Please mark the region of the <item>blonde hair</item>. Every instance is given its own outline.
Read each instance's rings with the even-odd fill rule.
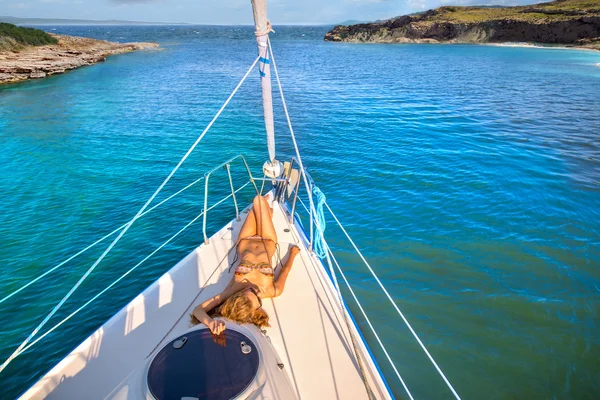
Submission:
[[[208,313],[210,317],[221,316],[241,324],[247,323],[251,323],[260,328],[269,327],[269,316],[262,308],[257,310],[253,308],[252,301],[246,296],[244,290],[236,293],[227,299],[220,305]],[[192,324],[198,324],[199,322],[192,314]]]

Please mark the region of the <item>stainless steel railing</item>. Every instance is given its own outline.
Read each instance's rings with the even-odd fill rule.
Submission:
[[[294,168],[298,163],[295,157],[291,158],[289,166],[286,170],[284,176],[280,178],[254,177],[244,156],[239,154],[215,167],[204,175],[205,181],[204,202],[203,229],[204,243],[208,245],[209,241],[206,228],[208,216],[208,200],[210,179],[213,173],[222,168],[226,170],[236,213],[236,220],[240,221],[240,213],[236,195],[236,190],[234,186],[231,171],[231,166],[233,162],[241,160],[251,182],[257,194],[261,194],[264,187],[264,181],[270,181],[275,183],[275,190],[274,197],[280,202],[284,202],[291,211],[289,214],[289,222],[293,224],[301,183],[305,175],[310,187],[306,191],[311,194],[315,183],[308,172],[301,169],[297,169],[298,175],[297,181],[293,183],[292,191],[287,196],[287,190],[290,185]],[[309,230],[310,250],[313,246],[315,224],[314,221],[314,210],[309,210]],[[259,191],[256,181],[262,181],[262,185]]]
[[[243,155],[237,155],[212,169],[212,170],[204,174],[205,183],[203,225],[203,235],[205,244],[209,244],[209,240],[206,231],[208,208],[209,180],[212,174],[221,168],[225,168],[227,172],[229,182],[236,212],[236,219],[239,220],[239,209],[235,193],[231,172],[231,163],[239,159],[242,160],[250,181],[252,183],[257,194],[259,193],[256,183],[257,179],[253,177],[246,160]]]

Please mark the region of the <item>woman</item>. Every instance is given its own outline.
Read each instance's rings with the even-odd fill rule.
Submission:
[[[288,258],[276,279],[271,263],[277,247],[277,236],[272,220],[272,210],[266,197],[258,195],[254,198],[252,207],[240,231],[236,245],[237,257],[240,261],[235,270],[235,274],[223,292],[205,301],[194,309],[192,315],[193,322],[206,324],[214,335],[218,335],[225,330],[225,321],[213,319],[212,316],[221,316],[240,323],[252,323],[260,327],[267,327],[269,317],[262,308],[262,299],[278,297],[283,293],[286,281],[294,260],[300,249],[296,246],[292,247]]]

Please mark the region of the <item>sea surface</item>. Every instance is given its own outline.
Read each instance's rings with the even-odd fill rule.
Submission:
[[[466,45],[393,45],[325,43],[322,39],[328,27],[276,27],[271,39],[303,159],[328,202],[463,399],[600,399],[600,66],[600,53],[587,51]],[[109,57],[106,62],[42,80],[0,87],[0,298],[5,296],[129,220],[156,189],[202,131],[257,56],[251,27],[203,27],[43,26],[48,31],[118,41],[153,41],[161,44],[161,51],[145,51]],[[202,241],[202,223],[197,223],[111,290],[18,358],[0,375],[1,399],[14,399],[97,328]],[[451,393],[329,215],[326,235],[398,368],[416,399],[451,398]],[[254,71],[215,125],[156,200],[166,198],[230,157],[244,153],[256,175],[267,157],[258,72]],[[49,329],[164,242],[201,211],[204,185],[198,184],[139,220],[43,330]],[[106,241],[0,304],[0,361],[4,361],[70,288],[108,245]],[[397,399],[407,397],[354,303],[348,301]],[[279,100],[275,100],[278,159],[287,160],[294,154]],[[209,213],[209,235],[234,216],[231,200]],[[229,188],[223,171],[211,181],[210,202],[218,201]],[[238,200],[245,205],[252,198],[252,191],[244,188]],[[235,185],[246,182],[236,166]]]

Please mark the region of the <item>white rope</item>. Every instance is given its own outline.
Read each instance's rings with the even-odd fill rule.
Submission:
[[[447,378],[424,345],[408,321],[398,307],[384,286],[371,267],[358,248],[327,203],[325,201],[325,205],[333,217],[365,264],[398,313],[401,317],[417,341],[449,388],[454,395],[456,399],[460,400],[459,396]]]
[[[371,330],[376,339],[391,365],[401,383],[408,395],[411,400],[415,400],[412,395],[396,367],[382,342],[367,315],[358,299],[355,294],[343,272],[333,253],[327,244],[326,245],[327,250],[334,261],[336,266],[354,299]]]
[[[28,350],[33,346],[62,325],[98,298],[107,291],[109,290],[141,265],[173,240],[201,217],[205,213],[204,209],[200,214],[187,224],[159,247],[133,267],[126,272],[120,277],[72,313],[35,340],[22,349],[15,357],[15,358]],[[232,196],[232,194],[230,194],[207,209],[206,213],[221,204]],[[250,184],[250,180],[234,192],[236,193],[240,191]]]
[[[214,123],[223,111],[252,70],[260,58],[258,56],[241,80],[205,129],[171,172],[159,187],[132,219],[103,253],[86,272],[44,319],[0,367],[1,373],[12,360],[27,344],[58,310],[112,249],[158,194],[192,152]]]
[[[272,61],[284,111],[294,146],[299,166],[303,173],[301,174],[308,194],[311,210],[314,210],[314,205],[311,190],[296,140],[284,95],[275,59],[270,40],[269,40],[267,36],[267,40]],[[331,262],[327,253],[326,254],[329,265],[337,292],[340,298],[340,306],[346,322],[355,352],[355,353],[365,388],[370,399],[374,398],[367,379],[364,372],[364,367],[362,363],[361,357],[357,349],[354,336],[350,330],[347,311],[343,306],[342,300],[343,300]],[[318,223],[315,219],[317,229],[322,232]],[[311,221],[313,221],[313,213],[309,213],[310,215]],[[311,232],[312,230],[312,222],[311,224]]]
[[[275,33],[275,32],[272,28],[270,21],[267,20],[267,27],[265,31],[255,31],[255,36],[262,36],[267,35],[272,32]],[[258,29],[258,26],[257,27]]]
[[[361,258],[365,263],[372,274],[391,302],[427,355],[441,376],[456,398],[456,399],[460,400],[459,396],[433,358],[425,347],[412,327],[397,306],[383,285],[350,237],[343,227],[326,202],[325,204],[338,224],[344,232]],[[269,39],[268,43],[271,56],[280,94],[282,99],[282,103],[288,124],[301,171],[305,171],[298,148],[289,115],[282,88],[271,44]],[[310,188],[307,180],[306,173],[302,173],[303,178],[309,197],[310,209],[314,211],[314,205]],[[314,213],[309,212],[311,219],[312,219]]]
[[[17,294],[46,276],[70,261],[94,247],[124,228],[127,224],[127,222],[116,229],[67,259],[42,274],[0,300],[0,304]],[[169,197],[142,213],[139,218],[144,216],[189,188],[205,178],[201,177]]]
[[[344,300],[339,285],[331,260],[329,253],[327,251],[328,247],[326,242],[323,238],[323,233],[320,227],[321,222],[324,222],[324,217],[321,215],[320,217],[315,217],[315,221],[317,229],[316,235],[320,235],[322,244],[321,244],[324,254],[321,256],[316,253],[317,257],[326,258],[330,273],[331,278],[333,282],[335,291],[338,296],[340,308],[349,333],[359,368],[360,374],[369,398],[371,400],[375,399],[364,370],[364,365],[355,338],[355,336],[352,331],[349,319],[349,312],[344,306]],[[320,204],[325,201],[324,196],[321,192],[322,198],[318,200]],[[300,200],[302,205],[306,211],[310,213],[303,202]],[[321,212],[322,215],[322,207],[320,208]]]
[[[300,169],[303,173],[301,174],[308,194],[310,206],[312,211],[314,209],[314,205],[312,195],[312,191],[309,184],[302,161],[292,125],[284,95],[274,55],[271,44],[270,39],[268,39],[269,52],[270,52],[274,70],[281,98],[284,111],[290,132],[298,162]],[[310,213],[311,222],[314,214]],[[311,223],[311,230],[312,228],[312,222]]]
[[[344,306],[344,301],[331,260],[329,253],[325,251],[325,254],[332,279],[334,283],[334,286],[339,298],[340,308],[343,314],[351,340],[363,382],[368,396],[370,400],[374,400],[375,398],[371,389],[364,369],[364,365],[354,335],[351,329],[348,310]],[[317,230],[321,232],[321,230],[317,221]],[[327,247],[326,242],[323,239],[323,241]],[[322,238],[322,231],[321,236]]]
[[[401,383],[408,395],[411,400],[415,400],[412,395],[396,367],[385,347],[374,328],[371,322],[362,306],[349,283],[331,249],[325,240],[324,242],[325,248],[328,253],[329,253],[348,288],[372,332],[392,367]],[[308,213],[309,211],[303,201],[299,198],[301,204]]]

